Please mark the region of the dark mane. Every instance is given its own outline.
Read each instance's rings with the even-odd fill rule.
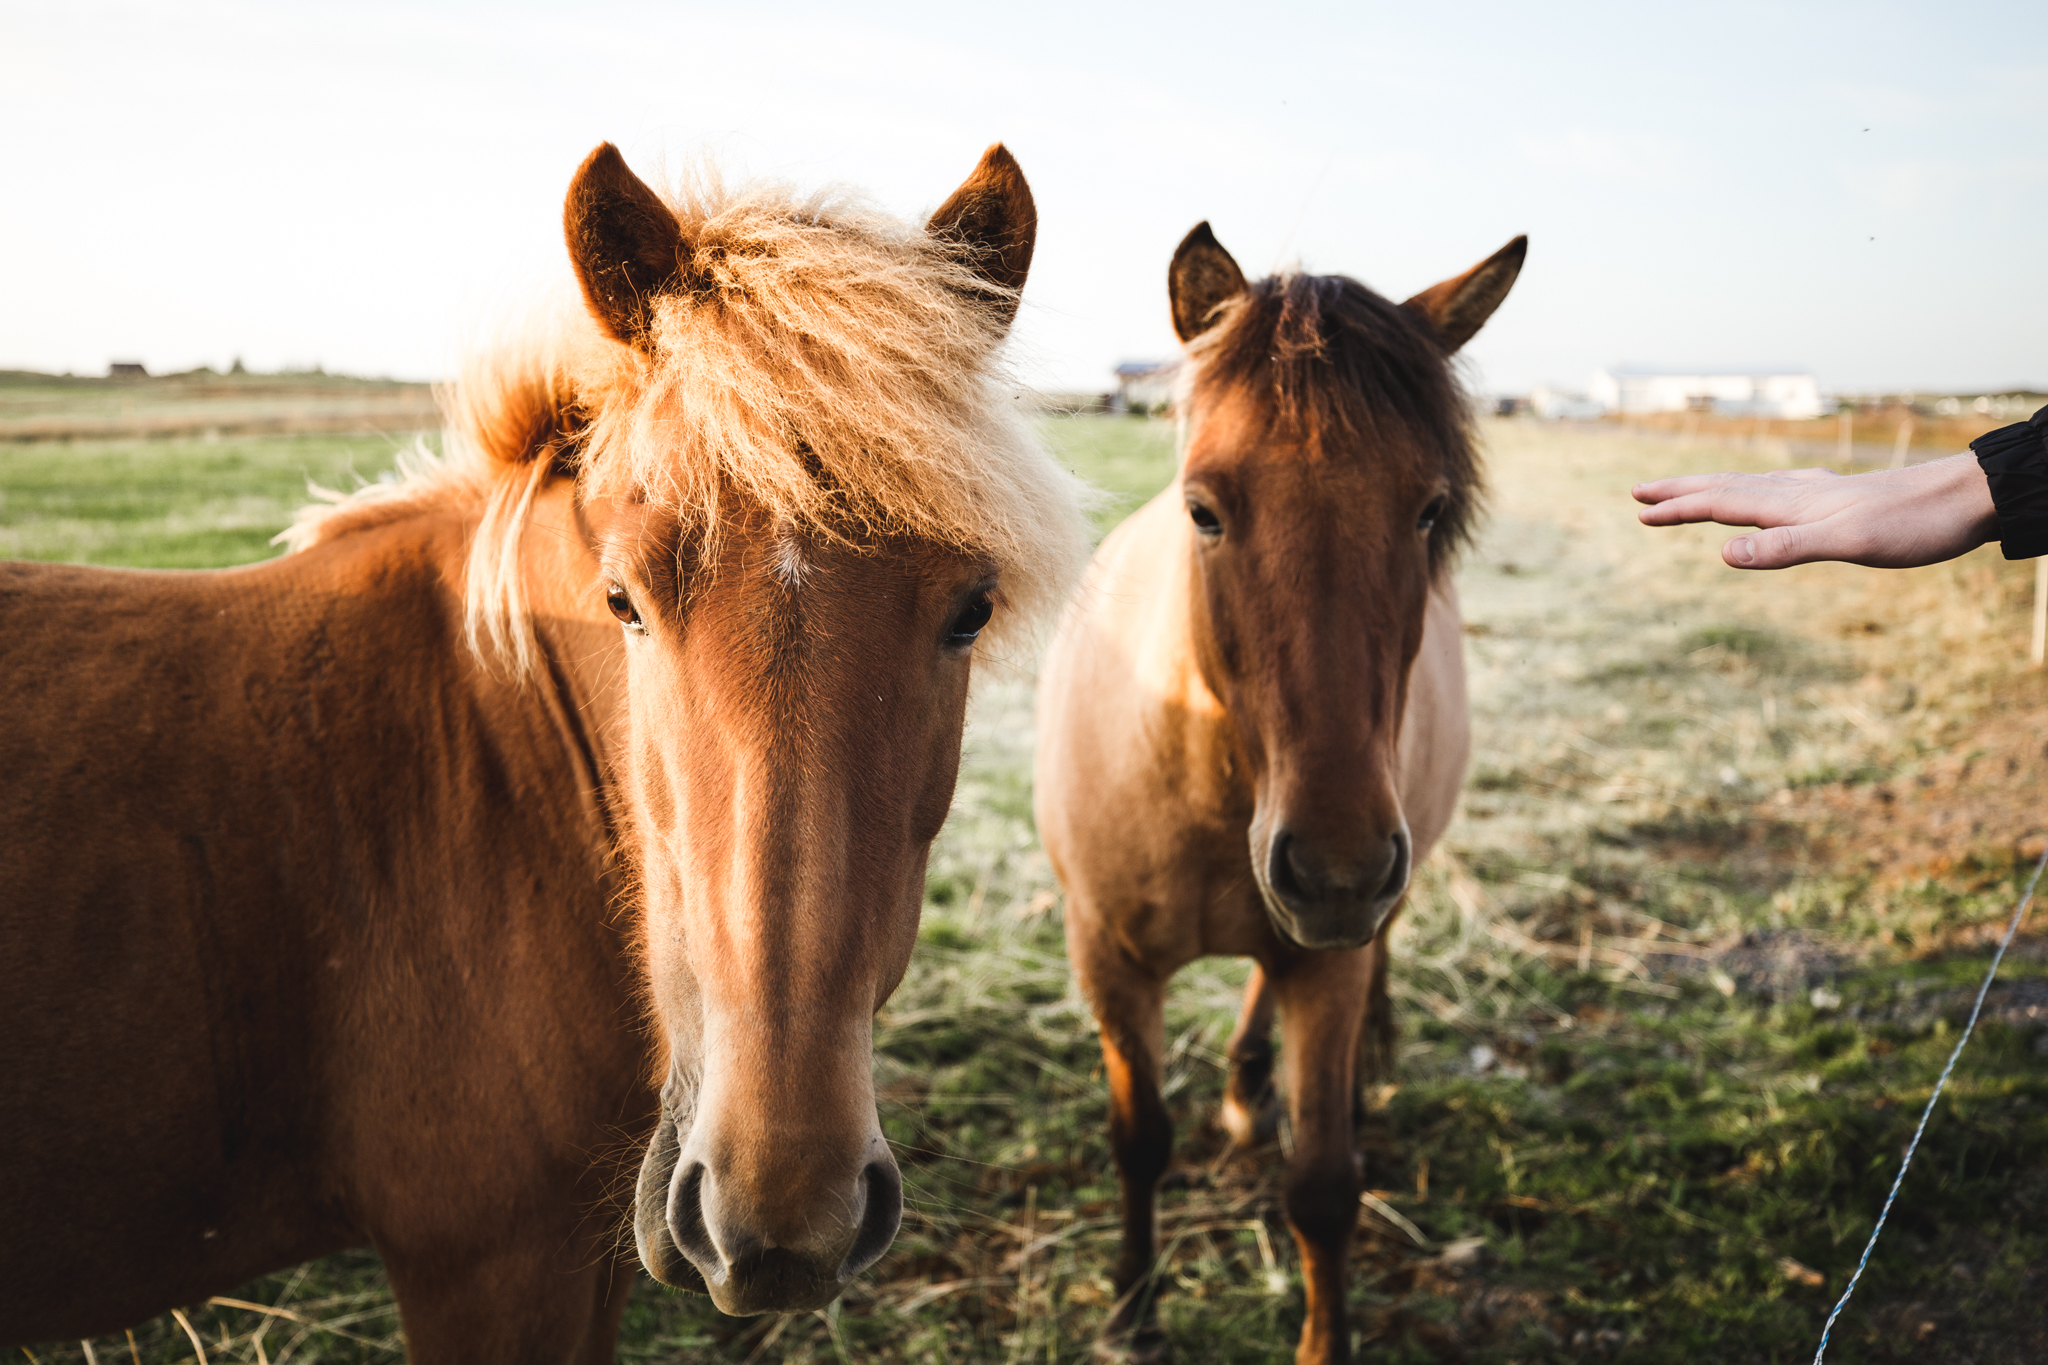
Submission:
[[[1450,488],[1448,503],[1431,536],[1431,568],[1440,572],[1470,538],[1484,489],[1473,444],[1472,409],[1433,326],[1427,319],[1347,277],[1285,274],[1251,284],[1217,324],[1188,348],[1195,362],[1189,394],[1198,409],[1227,390],[1244,388],[1270,402],[1282,427],[1320,445],[1336,439],[1362,443],[1367,459],[1419,457],[1431,461]]]

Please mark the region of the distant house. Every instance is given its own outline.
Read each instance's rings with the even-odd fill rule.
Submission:
[[[148,373],[143,363],[135,361],[116,361],[109,364],[108,377],[114,379],[139,379],[148,377]]]
[[[1587,397],[1607,411],[1633,415],[1665,412],[1710,411],[1721,415],[1778,418],[1812,418],[1823,412],[1817,381],[1811,373],[1789,367],[1684,370],[1616,367],[1595,372],[1589,383]]]
[[[1118,365],[1114,372],[1118,384],[1110,405],[1114,411],[1152,412],[1165,408],[1172,401],[1179,368],[1179,361],[1127,361]]]
[[[1538,385],[1531,390],[1527,400],[1527,407],[1536,416],[1545,420],[1593,420],[1602,417],[1607,410],[1604,405],[1584,395],[1570,393],[1545,385]]]

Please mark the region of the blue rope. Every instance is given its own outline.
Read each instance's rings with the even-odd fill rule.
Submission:
[[[2044,868],[2048,866],[2048,849],[2044,849],[2000,943],[1977,995],[1967,1023],[1940,1076],[1920,1119],[1874,1228],[1843,1294],[1826,1321],[1813,1365],[1821,1365],[1832,1328],[1849,1301],[1863,1273],[1940,1095],[1973,1031],[1986,996],[2003,956],[2026,912]]]

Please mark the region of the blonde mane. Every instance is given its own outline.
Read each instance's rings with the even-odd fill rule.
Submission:
[[[519,537],[531,499],[556,474],[576,477],[582,497],[638,497],[675,512],[698,537],[715,538],[737,515],[764,512],[789,532],[846,541],[905,536],[988,557],[998,566],[1000,607],[989,634],[1014,638],[1059,605],[1087,549],[1083,486],[1043,449],[1001,355],[1008,315],[960,252],[918,226],[884,216],[844,191],[802,198],[778,186],[750,186],[733,193],[707,174],[664,196],[693,248],[687,284],[652,301],[646,349],[612,340],[582,311],[566,314],[472,360],[442,402],[448,421],[446,457],[401,466],[401,480],[304,509],[283,539],[298,550],[432,502],[463,501],[481,508],[465,583],[471,646],[524,672],[535,660],[519,566]]]

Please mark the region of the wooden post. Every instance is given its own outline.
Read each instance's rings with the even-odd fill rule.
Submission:
[[[1853,417],[1851,411],[1846,405],[1838,409],[1838,431],[1837,458],[1846,473],[1850,469],[1853,455],[1852,437],[1853,429]]]
[[[1913,419],[1908,415],[1900,424],[1897,433],[1891,467],[1897,469],[1905,467],[1914,425]]]
[[[2041,668],[2048,657],[2048,556],[2036,558],[2035,592],[2032,619],[2032,633],[2030,653],[2030,665],[2035,668]]]

